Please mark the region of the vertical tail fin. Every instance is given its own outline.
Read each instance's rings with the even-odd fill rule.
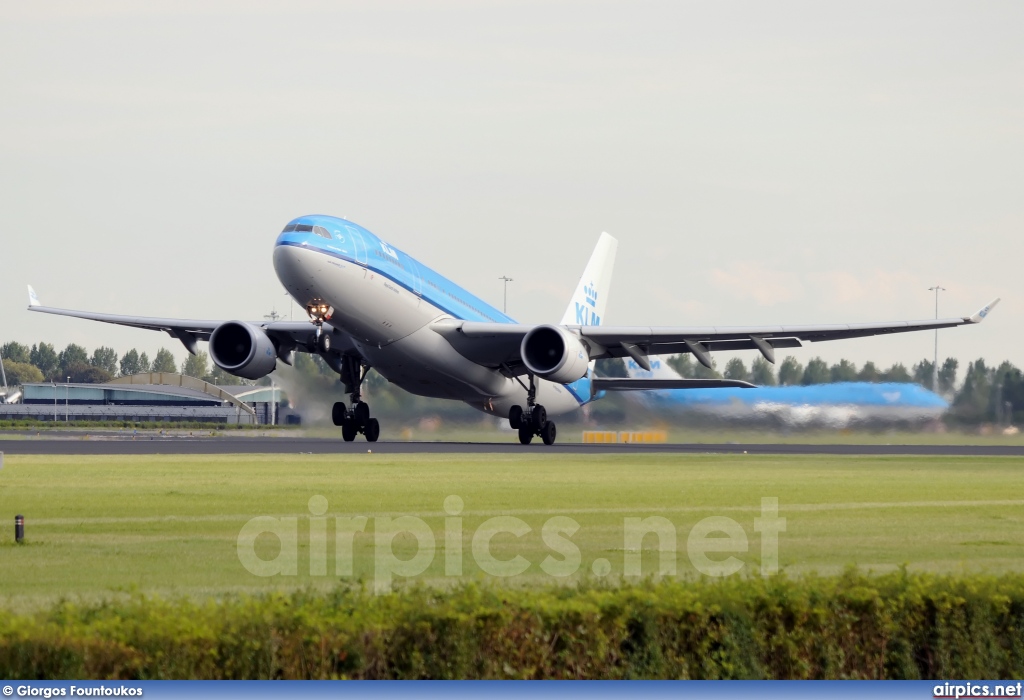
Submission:
[[[593,252],[561,321],[561,325],[601,325],[604,318],[617,247],[617,240],[606,233],[602,233]]]

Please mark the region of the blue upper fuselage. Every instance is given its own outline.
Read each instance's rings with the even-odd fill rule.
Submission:
[[[361,226],[346,220],[326,215],[309,215],[293,219],[277,238],[276,246],[299,246],[362,265],[408,290],[442,311],[460,320],[502,323],[515,323],[513,319],[381,239]]]

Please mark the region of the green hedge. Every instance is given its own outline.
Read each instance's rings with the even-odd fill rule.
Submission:
[[[0,676],[11,679],[318,678],[1007,678],[1024,677],[1024,575],[943,577],[899,573],[872,578],[852,572],[838,578],[817,578],[646,583],[634,586],[515,590],[471,584],[450,590],[417,587],[380,597],[344,587],[329,593],[306,591],[201,601],[138,597],[88,606],[66,602],[30,616],[0,611]]]

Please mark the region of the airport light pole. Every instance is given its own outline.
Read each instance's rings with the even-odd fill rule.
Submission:
[[[276,425],[277,404],[276,401],[276,386],[273,378],[270,379],[272,391],[270,410],[270,423],[272,426]]]
[[[57,420],[57,412],[58,408],[57,401],[58,401],[57,396],[55,382],[52,378],[51,380],[51,384],[53,392],[54,400],[54,424]]]
[[[503,307],[503,313],[507,313],[507,284],[515,280],[507,276],[502,276],[497,279],[504,281]]]
[[[68,406],[69,402],[69,388],[70,376],[67,376],[66,383],[66,415],[65,419],[66,423],[69,422],[69,410]]]
[[[4,392],[3,395],[4,397],[8,396],[9,392],[7,383],[6,376],[3,364],[2,352],[0,352],[0,376],[2,376]]]
[[[932,390],[937,393],[939,388],[938,384],[938,330],[936,327],[934,334],[934,353],[933,376],[933,383]],[[946,289],[938,285],[936,285],[928,289],[935,292],[935,319],[939,319],[938,310],[938,299],[940,291],[946,291]]]

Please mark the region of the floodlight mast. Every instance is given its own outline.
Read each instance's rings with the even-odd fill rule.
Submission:
[[[508,283],[514,281],[513,278],[506,276],[502,276],[497,279],[504,281],[503,307],[503,313],[507,314],[507,287]]]
[[[936,328],[934,335],[934,353],[932,390],[938,393],[938,329]],[[936,321],[939,317],[938,312],[938,297],[940,291],[946,291],[946,289],[938,285],[929,288],[929,291],[935,291],[935,315]]]
[[[9,395],[9,392],[7,383],[6,376],[3,364],[2,351],[0,351],[0,376],[2,376],[3,386],[3,396],[5,397]]]

